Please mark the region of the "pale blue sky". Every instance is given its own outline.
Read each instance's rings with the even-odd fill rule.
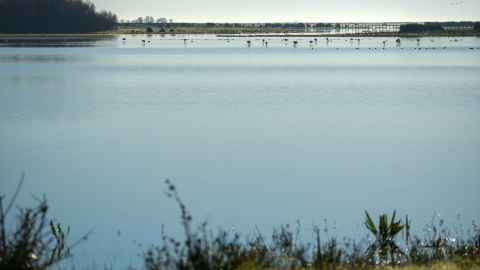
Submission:
[[[159,0],[92,0],[96,7],[97,11],[104,10],[111,11],[117,14],[119,18],[131,20],[140,17],[151,16],[155,18],[163,17],[178,22],[289,22],[293,21],[306,22],[413,22],[436,21],[480,21],[480,0],[244,0],[240,1],[218,0],[177,0],[173,1]]]

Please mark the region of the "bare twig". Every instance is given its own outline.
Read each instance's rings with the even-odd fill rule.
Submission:
[[[22,174],[21,178],[14,195],[11,200],[3,215],[6,216],[11,208],[16,198],[19,193],[25,177],[25,172],[22,172]]]

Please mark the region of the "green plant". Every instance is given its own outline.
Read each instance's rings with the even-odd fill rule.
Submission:
[[[34,197],[39,203],[36,208],[19,208],[19,214],[17,217],[18,224],[16,229],[12,232],[7,232],[6,225],[6,217],[10,210],[20,190],[26,175],[23,173],[15,193],[4,212],[2,201],[4,197],[0,197],[0,269],[45,269],[57,263],[66,258],[71,256],[70,252],[71,248],[79,243],[81,239],[77,241],[70,247],[67,244],[67,237],[71,228],[69,226],[66,233],[62,230],[60,223],[54,225],[53,221],[48,222],[50,226],[47,226],[47,214],[48,208],[45,196],[41,199]],[[85,239],[92,232],[89,232],[82,238]],[[48,236],[49,228],[52,235]]]
[[[321,239],[321,235],[319,226],[314,226],[313,230],[315,235],[316,243],[312,260],[312,267],[315,269],[325,269],[334,268],[342,263],[342,257],[344,250],[338,247],[338,243],[336,237],[332,237],[329,239],[327,226],[327,222],[325,219],[325,227],[324,231],[328,241],[322,244]]]
[[[300,243],[300,222],[297,221],[297,229],[294,237],[294,232],[289,230],[290,224],[282,225],[278,228],[273,230],[272,239],[272,245],[270,250],[276,253],[278,257],[279,261],[279,265],[287,267],[294,269],[298,266],[303,268],[307,268],[307,257],[306,253],[309,248],[309,245],[304,245]]]
[[[145,264],[147,269],[237,269],[248,260],[250,255],[239,241],[240,235],[235,233],[232,239],[228,232],[222,231],[213,240],[209,240],[206,229],[207,223],[205,222],[200,225],[197,231],[191,231],[192,218],[180,197],[174,185],[168,180],[165,181],[168,186],[167,196],[174,199],[178,204],[181,210],[181,223],[183,227],[185,235],[185,239],[183,243],[172,238],[166,236],[162,226],[162,241],[163,243],[161,247],[151,247],[145,256]]]
[[[380,259],[382,263],[386,263],[388,258],[389,253],[393,265],[395,262],[395,254],[400,255],[404,254],[402,250],[397,246],[395,242],[395,238],[398,233],[402,231],[405,225],[401,225],[401,220],[395,221],[395,217],[396,211],[394,211],[390,223],[388,223],[387,215],[385,214],[379,216],[379,220],[378,229],[375,225],[367,211],[365,211],[366,217],[365,225],[370,232],[376,237],[375,241],[368,247],[367,252],[369,254],[373,254],[378,251]]]
[[[480,232],[474,220],[472,221],[474,236],[468,228],[466,237],[461,225],[450,228],[446,226],[443,219],[436,221],[437,213],[432,218],[429,223],[426,223],[424,228],[425,234],[423,237],[414,236],[409,246],[409,263],[420,265],[432,263],[437,263],[446,260],[458,262],[465,264],[472,262],[480,263]]]
[[[236,232],[220,230],[215,237],[211,231],[207,231],[207,223],[203,222],[196,229],[192,227],[192,217],[180,197],[174,185],[167,180],[168,189],[167,195],[175,200],[180,207],[181,213],[181,222],[185,235],[185,240],[178,241],[165,235],[162,225],[162,244],[157,247],[152,245],[144,256],[146,269],[207,269],[211,270],[248,269],[365,269],[388,268],[400,261],[404,264],[400,269],[429,266],[433,263],[439,265],[446,262],[461,267],[458,269],[477,269],[480,265],[480,233],[474,222],[474,236],[468,235],[469,240],[460,242],[456,228],[453,236],[453,231],[443,227],[443,220],[438,226],[428,225],[427,230],[427,236],[423,239],[416,236],[410,237],[409,232],[410,222],[407,218],[404,226],[400,220],[395,220],[397,212],[393,211],[393,217],[389,220],[386,214],[379,217],[379,223],[375,224],[366,210],[365,226],[377,238],[365,249],[370,240],[363,239],[357,244],[354,239],[344,238],[343,244],[334,237],[329,236],[326,223],[324,231],[327,239],[321,242],[321,231],[318,226],[313,226],[314,244],[300,242],[300,222],[295,231],[288,224],[273,228],[271,241],[267,244],[257,227],[257,234],[247,236],[246,241],[242,241],[240,235]],[[395,242],[395,238],[401,231],[406,232],[406,246],[404,252]],[[380,257],[380,268],[376,263]],[[437,256],[440,249],[442,256]],[[432,245],[441,239],[440,243]]]

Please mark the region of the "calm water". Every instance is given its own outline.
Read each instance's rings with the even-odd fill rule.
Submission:
[[[68,262],[78,267],[142,265],[140,254],[150,244],[159,243],[162,223],[170,236],[182,237],[177,204],[165,196],[167,177],[175,184],[197,223],[207,220],[214,232],[219,228],[239,231],[245,236],[259,228],[267,237],[274,226],[301,221],[304,241],[311,241],[312,223],[323,227],[326,218],[332,236],[361,238],[367,235],[363,224],[365,208],[374,216],[395,211],[403,218],[408,213],[416,233],[422,234],[424,216],[428,220],[436,213],[447,221],[470,228],[472,220],[480,221],[480,42],[479,38],[422,38],[420,42],[405,38],[398,47],[394,38],[362,38],[360,42],[338,37],[327,43],[323,37],[310,45],[311,38],[267,39],[268,47],[263,46],[261,39],[251,38],[251,47],[246,46],[247,38],[221,39],[211,36],[159,37],[138,35],[93,43],[0,45],[0,189],[8,203],[14,192],[22,172],[26,171],[26,180],[16,204],[31,207],[37,202],[29,195],[47,196],[51,217],[65,226],[71,225],[70,243],[93,228],[91,237],[73,250],[75,257]],[[293,40],[298,40],[298,47],[293,47]]]

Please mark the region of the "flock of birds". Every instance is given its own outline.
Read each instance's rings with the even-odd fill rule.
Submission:
[[[340,38],[336,38],[326,37],[325,39],[327,46],[330,43],[339,41],[344,40]],[[308,41],[309,47],[313,50],[318,43],[318,38],[313,39]],[[344,41],[352,43],[357,41],[359,46],[363,39],[357,38],[355,39],[353,38],[348,39]],[[262,42],[262,46],[268,47],[270,41],[263,39],[256,39],[257,42]],[[298,47],[299,43],[299,40],[303,41],[303,39],[297,39],[292,41],[293,47]],[[417,47],[414,48],[421,50],[420,43],[420,39],[416,38],[416,43]],[[401,47],[401,39],[397,38],[395,41],[397,47]],[[289,39],[285,38],[281,40],[287,47],[289,43]],[[246,46],[251,48],[252,44],[252,40],[246,40]],[[3,44],[8,44],[8,36],[5,34]],[[185,45],[187,44],[187,41],[194,42],[194,40],[186,39],[182,39]],[[150,40],[141,39],[143,45],[150,42]],[[225,41],[229,42],[235,39],[217,39],[220,41]],[[457,42],[462,41],[462,39],[451,39],[450,42]],[[383,49],[385,49],[388,40],[383,40]],[[435,47],[424,47],[424,49],[435,49]],[[123,36],[122,41],[126,42],[127,38]],[[430,39],[431,43],[435,42],[434,39]],[[474,48],[470,47],[471,50],[476,49],[480,49],[480,48]],[[45,38],[46,34],[41,35]],[[63,41],[67,42],[67,38]],[[355,49],[359,49],[358,45]],[[448,47],[444,47],[441,49],[445,49]],[[375,46],[374,49],[378,49]],[[371,47],[367,49],[372,49]],[[338,47],[335,49],[339,49]]]
[[[313,39],[308,41],[309,46],[313,51],[315,44],[316,46],[318,42],[318,38]],[[325,40],[327,45],[332,42],[336,41],[340,41],[344,39],[326,37]],[[262,42],[262,46],[268,47],[270,41],[263,39],[257,39],[254,41]],[[358,38],[357,39],[351,38],[344,41],[352,43],[357,41],[359,46],[362,39]],[[304,39],[297,39],[292,41],[293,47],[298,47],[299,41]],[[401,39],[397,38],[395,41],[397,47],[401,47]],[[416,46],[415,49],[421,49],[423,48],[418,46],[420,46],[420,39],[417,38],[416,41],[417,48]],[[252,40],[246,40],[246,47],[252,47]],[[281,40],[287,47],[288,45],[289,39],[285,38]],[[150,42],[150,40],[141,39],[143,45]],[[182,39],[185,45],[187,44],[187,41],[194,42],[193,40],[187,39]],[[235,39],[230,39],[217,39],[220,41],[225,41],[229,42]],[[385,49],[388,40],[383,40],[383,49]],[[424,47],[424,49],[435,49],[435,47]],[[449,42],[458,42],[458,39],[454,39]],[[123,37],[121,41],[126,42],[126,37]],[[435,42],[432,38],[431,43]],[[444,47],[441,49],[445,49],[448,47]],[[175,39],[168,39],[171,40],[177,40]],[[357,46],[356,49],[360,49]],[[375,46],[373,49],[377,49]],[[474,47],[469,49],[475,49]],[[367,49],[372,49],[371,47]],[[339,49],[338,47],[335,49]]]

